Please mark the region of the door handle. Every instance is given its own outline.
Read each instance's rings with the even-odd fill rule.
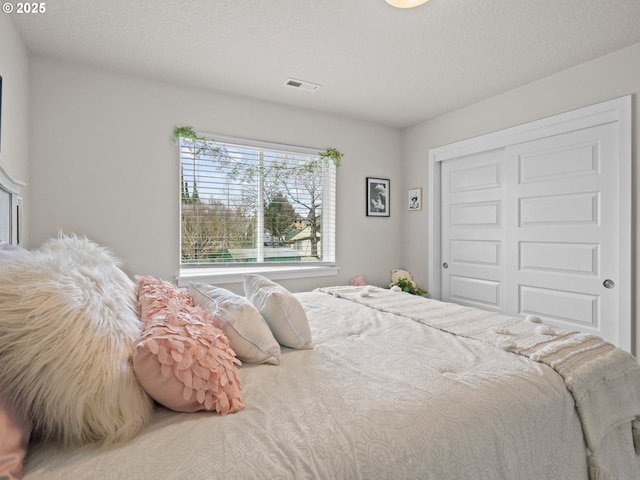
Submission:
[[[615,287],[615,283],[613,280],[609,279],[605,279],[603,282],[603,286],[608,289],[611,289]]]
[[[442,265],[443,268],[446,269],[448,268],[448,263],[444,262]]]

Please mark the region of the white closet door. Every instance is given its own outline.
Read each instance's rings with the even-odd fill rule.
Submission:
[[[509,193],[510,208],[506,222],[509,226],[506,310],[513,313],[537,315],[549,323],[571,330],[588,331],[615,342],[618,338],[618,317],[616,284],[618,280],[618,164],[616,125],[607,124],[512,146],[506,149],[505,161],[511,167],[514,187]]]
[[[441,296],[443,300],[474,306],[511,315],[536,314],[547,323],[571,330],[591,332],[617,344],[619,339],[617,293],[619,250],[618,171],[617,131],[615,125],[605,124],[550,136],[497,149],[441,161]]]
[[[506,227],[504,220],[505,197],[504,174],[504,149],[465,156],[443,162],[441,187],[443,191],[442,202],[442,299],[495,311],[503,311],[505,300],[504,273]]]

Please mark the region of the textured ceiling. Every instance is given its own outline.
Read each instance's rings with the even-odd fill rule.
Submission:
[[[13,22],[32,53],[140,75],[180,84],[348,116],[401,128],[519,86],[630,45],[640,42],[640,0],[432,0],[417,9],[394,9],[382,0],[49,0],[44,14],[12,15]],[[315,94],[282,86],[289,76],[323,85]]]

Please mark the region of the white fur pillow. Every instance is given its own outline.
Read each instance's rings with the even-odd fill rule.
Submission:
[[[63,235],[46,243],[42,248],[8,262],[0,262],[0,383],[6,396],[23,406],[33,423],[35,436],[66,445],[81,445],[88,444],[113,445],[131,438],[150,420],[152,403],[138,382],[132,367],[132,343],[140,337],[141,325],[136,312],[135,284],[120,269],[117,262],[109,251],[84,238]]]

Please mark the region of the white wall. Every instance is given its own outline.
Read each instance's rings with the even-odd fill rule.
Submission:
[[[638,188],[640,184],[638,141],[640,134],[640,43],[625,49],[467,107],[413,126],[403,132],[403,180],[405,187],[427,186],[428,182],[428,150],[432,148],[549,116],[633,93],[633,192],[634,226],[634,258],[628,260],[634,262],[635,293],[635,304],[632,308],[634,317],[631,322],[637,326],[640,293],[638,243],[639,235],[637,217],[639,210]],[[403,212],[403,264],[412,270],[417,283],[427,285],[427,230],[428,226],[427,209],[417,212]],[[636,327],[635,335],[636,352],[640,351],[640,328]]]
[[[349,119],[179,87],[36,57],[31,60],[31,164],[27,166],[27,128],[11,127],[17,151],[9,161],[4,148],[0,159],[17,177],[26,176],[30,167],[31,246],[35,247],[60,228],[84,234],[112,248],[124,261],[129,274],[149,274],[170,280],[178,271],[178,166],[176,149],[169,139],[174,125],[191,125],[201,131],[323,148],[333,145],[346,155],[338,177],[338,251],[339,277],[283,284],[298,292],[321,284],[346,283],[351,276],[362,273],[372,283],[385,285],[391,268],[402,266],[411,270],[420,286],[427,286],[427,208],[409,213],[406,209],[406,188],[419,187],[427,188],[428,149],[631,93],[634,97],[634,216],[639,210],[637,190],[640,183],[637,142],[640,131],[640,43],[631,47],[467,107],[424,122],[402,132]],[[391,218],[367,218],[364,214],[364,178],[369,175],[392,179]],[[24,79],[28,76],[24,50],[9,21],[0,18],[10,29],[0,28],[2,45],[10,45],[10,71]],[[635,297],[634,324],[639,315],[638,248],[634,250]],[[18,90],[21,105],[29,104],[26,93]],[[26,123],[26,113],[14,120],[17,125]],[[636,342],[640,347],[640,332],[636,332]],[[634,242],[639,238],[636,221]],[[398,160],[402,153],[402,171]]]
[[[339,276],[305,281],[281,282],[293,291],[305,290],[316,286],[347,282],[353,275],[362,274],[373,284],[388,284],[390,272],[400,262],[401,190],[393,187],[401,183],[401,133],[397,130],[339,117],[181,87],[36,57],[31,60],[31,200],[33,207],[30,218],[32,246],[36,247],[60,229],[81,234],[112,248],[125,263],[125,270],[130,274],[152,275],[169,280],[179,272],[179,174],[178,151],[171,139],[173,127],[188,125],[200,131],[317,148],[335,147],[344,154],[342,167],[338,170],[337,261],[340,268]],[[365,216],[365,176],[391,178],[391,218],[369,218]]]
[[[0,163],[12,178],[20,182],[28,182],[29,178],[29,59],[27,50],[21,38],[15,29],[9,15],[0,15],[0,74],[3,78],[0,159]],[[28,186],[20,191],[24,201],[24,211],[28,214],[30,203],[28,197]],[[28,227],[23,227],[23,240],[28,246],[29,234]]]

